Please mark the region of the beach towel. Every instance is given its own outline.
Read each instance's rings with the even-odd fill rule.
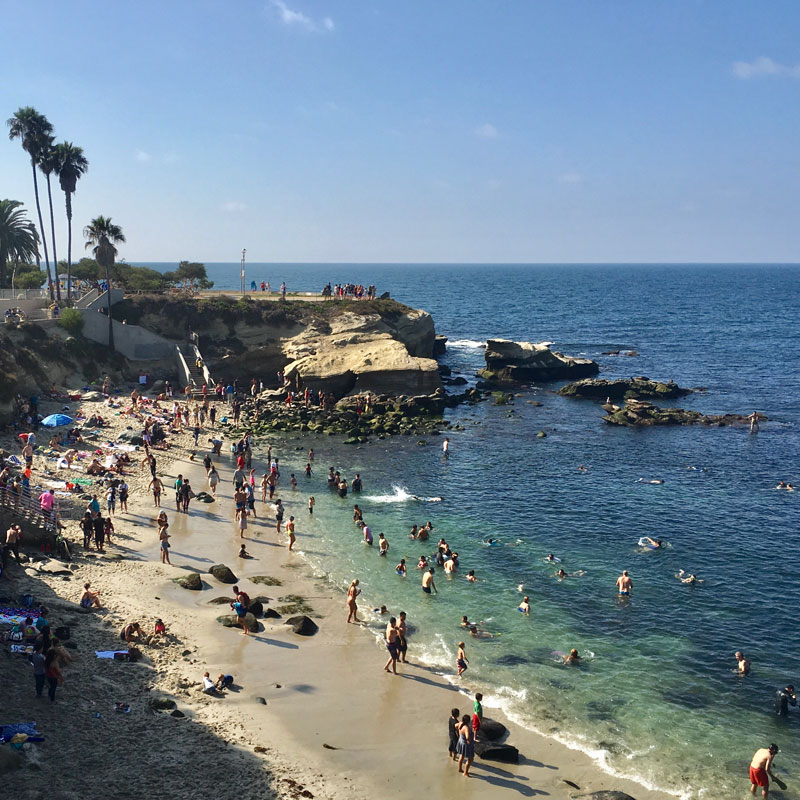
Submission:
[[[0,611],[0,623],[17,624],[24,622],[26,618],[30,616],[34,619],[40,616],[40,612],[29,609],[20,609],[2,608]]]
[[[124,654],[125,656],[129,655],[127,650],[122,651],[96,651],[96,657],[103,659],[114,659],[117,654]]]
[[[6,460],[6,464],[17,466],[21,466],[21,460],[15,455],[10,455]]]
[[[29,645],[11,644],[10,648],[12,653],[21,653],[31,655],[34,653],[35,649],[33,645]]]
[[[31,722],[11,724],[0,726],[0,739],[4,741],[9,740],[19,733],[25,734],[29,736],[38,736],[39,734],[36,728],[36,721]]]

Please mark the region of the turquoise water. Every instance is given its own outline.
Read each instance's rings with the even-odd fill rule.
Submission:
[[[483,623],[495,638],[467,641],[469,685],[482,687],[489,706],[499,703],[515,720],[589,751],[608,768],[689,797],[724,798],[747,789],[747,765],[754,750],[774,740],[782,748],[777,764],[789,772],[789,797],[800,797],[790,779],[800,768],[797,744],[800,716],[778,721],[771,713],[775,689],[791,681],[800,686],[800,652],[794,619],[800,598],[794,558],[800,496],[774,490],[779,479],[800,483],[797,467],[800,370],[798,315],[800,269],[794,266],[528,267],[316,265],[299,267],[271,265],[253,277],[298,288],[319,288],[326,280],[373,282],[407,303],[428,309],[452,343],[443,362],[470,378],[483,361],[479,343],[490,336],[552,341],[567,353],[597,358],[604,376],[642,375],[709,389],[680,403],[707,412],[765,412],[771,419],[756,436],[743,429],[693,428],[626,430],[606,427],[595,404],[558,398],[550,385],[525,388],[511,409],[486,403],[451,411],[466,431],[451,434],[452,457],[444,462],[437,436],[421,447],[413,436],[351,448],[325,436],[273,443],[285,478],[293,470],[301,481],[296,497],[282,486],[289,510],[299,518],[299,546],[316,568],[342,587],[357,576],[364,590],[364,609],[385,603],[393,613],[405,609],[415,628],[408,653],[453,674],[462,614]],[[329,465],[364,478],[365,490],[358,501],[375,534],[383,530],[392,546],[387,560],[365,545],[352,522],[352,497],[342,500],[328,491],[325,478]],[[461,554],[461,573],[450,580],[437,570],[438,597],[425,597],[419,589],[418,555],[433,552],[440,534]],[[558,583],[543,558],[550,551],[561,557],[566,571],[585,570],[585,575]],[[574,647],[592,656],[577,670],[558,665],[554,654]],[[436,529],[427,547],[407,540],[410,526],[431,519]],[[634,578],[634,597],[620,603],[613,584],[623,568]],[[734,673],[734,650],[743,649],[753,662],[753,674],[742,681]],[[668,540],[664,552],[641,551],[636,542],[644,534]],[[695,571],[706,583],[688,588],[673,577],[679,569]],[[533,602],[529,619],[517,613],[520,583]],[[316,449],[315,474],[308,482],[302,474],[309,445]],[[602,357],[603,350],[636,348],[640,358]],[[410,565],[406,580],[394,574],[400,556]],[[211,276],[220,283],[230,268],[212,265]],[[305,507],[309,493],[318,500],[312,521]],[[480,583],[468,584],[462,576],[474,567]],[[484,546],[487,536],[501,539],[499,547]]]

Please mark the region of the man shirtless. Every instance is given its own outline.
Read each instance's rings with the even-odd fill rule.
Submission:
[[[617,579],[616,583],[620,596],[630,596],[632,588],[632,580],[628,575],[627,570],[623,570],[622,575]]]
[[[422,591],[428,594],[434,593],[439,594],[435,586],[433,575],[434,575],[434,568],[430,567],[423,575],[422,580]]]
[[[387,643],[386,646],[389,653],[389,658],[385,664],[384,671],[390,672],[389,667],[392,666],[392,671],[396,676],[396,666],[399,654],[398,641],[398,634],[395,617],[391,617],[387,625],[385,634]]]
[[[744,655],[742,651],[736,651],[734,655],[737,660],[737,671],[740,676],[749,675],[751,666],[750,662]]]
[[[757,787],[762,787],[762,797],[767,798],[769,791],[769,777],[775,778],[771,770],[772,763],[779,749],[776,744],[770,744],[769,748],[760,748],[754,755],[749,768],[749,774],[751,785],[751,793],[755,795]]]

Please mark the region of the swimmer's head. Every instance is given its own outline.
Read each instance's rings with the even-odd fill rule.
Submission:
[[[578,658],[579,656],[577,649],[573,648],[571,650],[569,655],[574,658]]]
[[[770,743],[768,750],[771,755],[773,755],[779,752],[779,748],[776,744],[772,743],[771,745]]]
[[[529,598],[528,596],[524,596],[523,601],[524,602],[528,603],[529,602]]]

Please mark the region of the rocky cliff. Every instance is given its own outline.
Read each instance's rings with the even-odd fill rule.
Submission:
[[[567,378],[580,378],[596,374],[599,370],[597,363],[592,360],[572,357],[550,350],[550,343],[516,342],[504,339],[489,339],[485,353],[486,369],[479,373],[488,386],[498,386],[537,381],[549,381]]]
[[[433,320],[427,312],[413,309],[391,300],[310,302],[283,302],[225,297],[198,299],[154,295],[129,298],[114,307],[114,317],[141,325],[173,341],[186,341],[193,330],[200,335],[200,348],[214,377],[224,380],[259,378],[269,387],[276,387],[278,370],[312,388],[333,393],[339,397],[360,392],[412,395],[431,394],[442,386],[436,363],[433,359],[435,336]]]

